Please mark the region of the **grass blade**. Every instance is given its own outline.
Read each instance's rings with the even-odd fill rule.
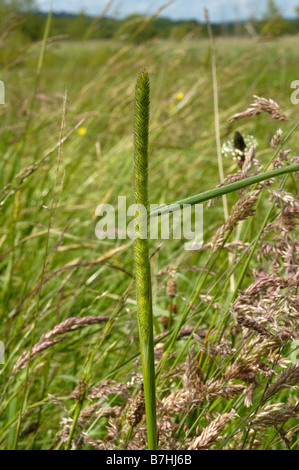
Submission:
[[[237,191],[241,189],[257,183],[289,173],[291,173],[299,171],[299,164],[294,164],[274,170],[250,177],[240,181],[229,184],[225,186],[204,192],[178,201],[169,205],[163,206],[150,212],[150,216],[153,217],[157,216],[180,209],[185,205],[192,205],[199,204],[218,197],[231,192]]]

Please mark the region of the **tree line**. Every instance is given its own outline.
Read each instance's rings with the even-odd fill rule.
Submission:
[[[53,13],[51,35],[56,36],[65,33],[71,40],[94,39],[118,39],[138,42],[138,43],[157,38],[180,40],[186,37],[196,38],[208,36],[205,25],[195,20],[177,21],[162,17],[157,17],[150,20],[146,16],[138,15],[131,15],[123,19],[119,19],[107,16],[96,18],[91,17],[82,12],[76,15],[60,13]],[[251,18],[247,21],[239,22],[218,23],[212,25],[214,35],[241,36],[252,36],[264,38],[272,38],[287,34],[297,34],[299,30],[299,6],[296,10],[298,18],[290,19],[284,18],[273,0],[268,0],[267,9],[262,19]],[[18,27],[25,40],[32,41],[42,40],[47,14],[38,11],[34,0],[0,0],[0,33],[4,31],[12,20],[19,23]]]

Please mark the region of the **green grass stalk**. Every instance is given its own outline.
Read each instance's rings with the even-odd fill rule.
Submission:
[[[168,205],[162,206],[159,208],[154,210],[150,212],[151,217],[155,217],[163,214],[178,210],[183,208],[183,206],[188,204],[193,205],[202,203],[221,196],[238,190],[263,181],[290,173],[299,172],[299,164],[293,164],[274,170],[270,171],[246,178],[242,180],[211,190],[177,201]]]
[[[148,442],[148,446],[149,450],[155,450],[157,446],[156,412],[155,377],[154,354],[153,327],[151,276],[147,235],[148,229],[148,217],[139,217],[138,223],[135,228],[136,236],[134,247],[134,253],[136,284],[137,306],[138,324],[143,373],[144,388]],[[134,136],[135,155],[134,160],[134,175],[135,203],[144,206],[148,210],[149,206],[148,199],[148,145],[149,123],[149,110],[150,88],[148,72],[144,69],[138,77],[136,86],[135,107]]]

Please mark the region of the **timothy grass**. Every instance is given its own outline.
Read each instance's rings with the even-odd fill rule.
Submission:
[[[156,407],[155,376],[154,355],[153,330],[152,288],[151,281],[151,270],[149,256],[148,237],[148,216],[144,218],[139,216],[138,223],[135,228],[136,236],[134,252],[137,305],[137,310],[139,330],[140,346],[143,370],[143,382],[147,427],[148,445],[150,450],[157,450]],[[138,76],[136,88],[134,132],[135,155],[134,162],[134,185],[135,203],[138,207],[143,206],[149,213],[148,186],[148,145],[150,94],[150,87],[149,78],[147,70],[143,70]],[[137,209],[139,213],[141,209]]]
[[[49,41],[41,64],[43,44],[21,52],[17,36],[11,35],[8,40],[18,45],[6,51],[1,78],[6,84],[6,105],[0,107],[0,174],[1,226],[0,245],[1,313],[0,339],[6,346],[5,364],[0,366],[0,445],[2,449],[93,449],[144,449],[148,445],[141,360],[139,350],[133,245],[130,240],[98,240],[95,235],[96,207],[105,201],[117,207],[118,195],[127,195],[129,205],[134,202],[133,125],[136,74],[147,65],[151,78],[151,108],[149,152],[149,195],[151,203],[198,202],[225,195],[230,185],[243,190],[227,193],[228,217],[225,222],[222,203],[217,198],[204,212],[204,246],[197,252],[184,252],[184,240],[149,240],[152,292],[158,440],[159,449],[296,449],[298,445],[297,403],[298,363],[294,363],[294,346],[298,337],[298,274],[297,247],[298,183],[295,174],[287,172],[298,167],[297,107],[290,103],[290,83],[297,78],[297,38],[285,38],[269,42],[225,38],[215,41],[220,131],[221,142],[231,139],[235,130],[254,136],[259,145],[243,174],[233,157],[222,160],[226,186],[219,187],[215,123],[209,44],[207,40],[153,41],[139,46],[115,41],[71,43],[66,40]],[[262,114],[230,123],[228,118],[250,107],[254,94],[277,101],[290,121],[280,122]],[[270,143],[278,129],[282,129],[282,139],[272,147]],[[245,178],[251,177],[253,185],[245,187]],[[212,190],[205,200],[201,194]],[[234,290],[229,286],[233,274]]]

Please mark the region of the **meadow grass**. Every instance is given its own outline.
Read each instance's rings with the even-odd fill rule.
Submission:
[[[151,76],[151,114],[149,134],[149,203],[177,202],[217,187],[219,179],[214,126],[215,120],[209,41],[187,39],[180,42],[155,40],[138,46],[118,41],[88,41],[74,44],[64,40],[49,42],[43,57],[43,46],[6,53],[1,78],[6,84],[6,105],[0,107],[0,169],[1,231],[0,240],[1,316],[0,339],[6,344],[5,364],[0,366],[0,445],[2,449],[54,449],[69,448],[130,449],[147,447],[134,280],[133,243],[129,240],[98,240],[95,235],[95,208],[104,201],[117,206],[118,195],[126,195],[129,204],[134,202],[133,123],[136,75],[146,66]],[[292,340],[298,337],[298,276],[296,260],[296,228],[292,225],[296,212],[297,181],[295,175],[280,175],[269,185],[251,187],[244,193],[227,194],[229,216],[226,223],[221,200],[204,211],[204,250],[186,253],[181,240],[149,241],[155,345],[157,423],[160,449],[245,448],[273,449],[296,448],[298,444],[296,389],[297,367],[291,361]],[[265,170],[282,149],[292,149],[288,162],[296,155],[298,108],[290,102],[290,83],[297,78],[297,37],[265,42],[224,38],[215,42],[221,142],[231,139],[235,130],[254,136],[258,142],[256,156]],[[266,113],[229,124],[228,117],[249,107],[253,94],[276,100],[291,120],[286,122],[272,121]],[[279,127],[283,130],[283,139],[293,130],[283,146],[270,147],[270,142]],[[239,170],[234,158],[222,160],[225,178]],[[267,170],[284,168],[282,160]],[[169,289],[169,280],[175,282],[174,296]],[[233,274],[235,282],[233,291],[230,281]]]

